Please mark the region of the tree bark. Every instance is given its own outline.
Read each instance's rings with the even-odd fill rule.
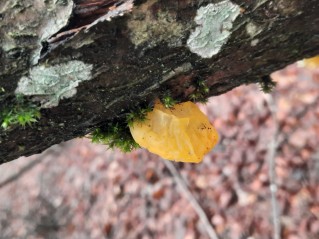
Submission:
[[[22,94],[29,101],[41,105],[41,119],[30,127],[13,126],[7,129],[0,128],[0,164],[14,159],[20,156],[38,153],[55,144],[88,134],[96,127],[123,119],[130,110],[142,103],[150,103],[167,91],[175,98],[185,102],[196,89],[193,83],[202,80],[210,88],[205,96],[215,96],[226,92],[240,85],[259,82],[261,78],[297,60],[319,54],[319,0],[200,0],[194,1],[146,0],[142,1],[124,0],[47,0],[43,1],[25,0],[5,0],[0,3],[0,112],[14,106],[16,94]]]

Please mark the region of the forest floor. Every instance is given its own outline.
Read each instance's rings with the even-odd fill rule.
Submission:
[[[213,238],[211,231],[215,231],[220,239],[319,239],[319,69],[308,70],[295,64],[271,75],[278,84],[272,94],[265,94],[255,85],[242,86],[226,94],[211,98],[208,104],[200,107],[207,115],[219,132],[220,138],[218,146],[206,156],[201,164],[164,163],[164,160],[141,149],[128,154],[108,150],[102,145],[93,145],[87,138],[77,139],[54,146],[40,155],[20,159],[0,166],[0,239],[40,238],[53,239],[57,238],[92,239],[108,238],[123,239],[139,238],[196,239]]]

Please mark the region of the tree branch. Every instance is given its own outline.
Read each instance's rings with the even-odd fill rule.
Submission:
[[[5,4],[11,0],[0,2],[0,114],[14,110],[16,94],[21,94],[29,101],[41,107],[41,118],[34,127],[24,127],[12,126],[5,130],[0,127],[0,164],[14,159],[20,156],[38,153],[55,144],[88,134],[97,127],[123,121],[127,113],[144,104],[151,105],[154,100],[168,92],[176,99],[182,101],[190,100],[192,94],[197,93],[196,82],[203,80],[209,89],[203,93],[204,97],[219,95],[243,84],[256,83],[263,77],[297,60],[319,54],[319,5],[316,0],[265,0],[261,1],[245,0],[222,0],[218,1],[206,0],[187,1],[153,0],[106,0],[96,1],[88,0],[46,1],[42,4],[32,0],[18,1],[22,4]]]

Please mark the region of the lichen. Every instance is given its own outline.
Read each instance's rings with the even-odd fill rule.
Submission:
[[[0,22],[0,40],[2,43],[0,47],[7,53],[11,49],[15,48],[18,46],[23,49],[34,48],[31,56],[29,60],[32,64],[36,64],[38,61],[42,47],[41,42],[47,40],[50,36],[54,34],[67,24],[72,13],[73,7],[73,0],[52,1],[54,0],[47,1],[17,0],[9,0],[7,1],[0,1],[0,13],[3,17]]]
[[[40,65],[35,67],[30,70],[29,76],[25,76],[20,79],[18,83],[18,86],[15,92],[17,94],[21,94],[29,96],[34,96],[34,100],[38,100],[41,102],[42,108],[50,108],[58,105],[60,100],[64,98],[70,98],[76,94],[76,88],[80,82],[91,80],[92,76],[91,72],[93,68],[93,66],[89,64],[86,64],[80,61],[75,60],[62,64],[51,66]]]
[[[246,27],[246,31],[248,35],[252,38],[253,38],[262,32],[262,27],[259,26],[252,22],[248,22],[250,23],[247,23]]]
[[[159,11],[154,15],[152,11],[148,9],[144,6],[143,8],[137,9],[134,10],[131,18],[127,23],[130,30],[130,38],[132,42],[135,46],[139,46],[143,44],[143,43],[147,43],[149,48],[157,45],[161,42],[165,42],[172,46],[181,45],[181,39],[185,30],[185,26],[177,21],[175,16],[167,11]],[[150,1],[149,5],[154,4],[154,1]]]
[[[73,1],[69,0],[65,0],[61,1],[57,1],[49,7],[52,7],[47,11],[49,12],[42,23],[41,29],[40,27],[39,30],[39,39],[40,37],[38,44],[39,47],[35,50],[33,55],[32,58],[32,63],[35,64],[37,63],[40,56],[40,53],[42,49],[42,45],[41,42],[45,41],[60,30],[62,28],[67,25],[72,14],[73,8],[74,6]]]
[[[252,39],[251,42],[251,46],[254,47],[259,43],[259,39],[257,38],[256,37],[262,32],[263,28],[255,23],[251,21],[247,23],[245,29],[246,27],[246,32],[248,36]]]
[[[187,44],[191,52],[195,53],[199,55],[204,58],[210,58],[218,53],[222,47],[228,40],[232,32],[233,23],[234,21],[240,13],[240,7],[228,0],[226,0],[215,4],[211,3],[204,7],[199,8],[196,15],[195,19],[194,19],[198,26],[196,28],[190,35],[187,41]]]
[[[294,16],[302,14],[302,11],[299,10],[301,9],[300,5],[303,4],[303,1],[295,0],[278,0],[274,2],[275,4],[275,8],[277,8],[281,15],[286,16]]]
[[[251,46],[253,47],[257,46],[258,42],[259,44],[259,39],[253,39],[251,42]]]

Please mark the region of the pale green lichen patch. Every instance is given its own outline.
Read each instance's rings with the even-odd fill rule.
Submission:
[[[246,31],[249,36],[252,40],[251,41],[251,45],[252,47],[256,46],[259,42],[259,39],[256,38],[262,31],[263,28],[252,22],[248,22],[246,25]]]
[[[171,46],[176,46],[181,45],[181,39],[185,30],[185,26],[176,20],[176,16],[166,11],[158,11],[154,16],[151,10],[147,9],[147,6],[156,3],[156,1],[151,1],[147,4],[145,4],[139,9],[135,9],[132,13],[132,17],[127,23],[130,30],[130,38],[133,44],[136,46],[142,45],[143,43],[147,43],[149,48],[157,45],[162,42],[166,42]]]
[[[261,33],[263,28],[260,26],[259,26],[252,22],[248,22],[250,23],[247,23],[246,27],[246,31],[248,35],[252,38],[253,38],[259,34]]]
[[[45,41],[50,38],[53,34],[57,33],[60,29],[67,25],[68,21],[72,14],[73,8],[74,5],[72,0],[59,0],[51,4],[49,9],[47,11],[50,13],[46,14],[46,18],[42,22],[42,26],[39,28],[38,33],[40,39],[39,40],[39,46],[34,53],[32,57],[32,63],[35,64],[38,62],[42,48],[41,42]]]
[[[50,12],[51,17],[46,19],[43,24],[43,26],[40,30],[40,34],[41,40],[46,40],[61,29],[63,27],[67,24],[72,13],[73,7],[73,1],[68,0],[70,1],[64,1],[64,4],[59,3],[62,1],[58,1],[57,0],[55,4],[50,6],[51,7],[47,10]]]
[[[64,98],[70,98],[76,94],[76,88],[81,82],[93,79],[92,78],[92,73],[93,66],[90,64],[86,64],[80,61],[75,60],[62,64],[51,66],[40,65],[35,67],[30,70],[29,76],[25,77],[22,77],[18,83],[18,86],[15,92],[17,94],[22,94],[28,96],[34,96],[34,100],[37,100],[41,102],[41,108],[49,108],[54,107],[58,105],[60,100]]]
[[[71,0],[8,0],[6,1],[0,1],[0,14],[2,18],[0,21],[0,38],[1,46],[5,53],[7,53],[18,47],[22,49],[33,48],[34,50],[30,60],[33,64],[37,63],[42,48],[41,41],[44,41],[57,32],[67,24],[72,13],[74,2]]]
[[[303,1],[295,0],[278,0],[274,2],[276,7],[283,16],[289,16],[298,15],[302,14],[302,11],[300,11],[300,5],[303,4]]]
[[[233,23],[234,21],[240,13],[240,7],[228,0],[226,0],[215,4],[211,3],[204,7],[199,8],[195,17],[195,21],[198,25],[195,30],[191,34],[188,39],[187,44],[191,52],[195,53],[199,55],[204,58],[210,58],[218,53],[222,47],[228,40],[232,32]]]

